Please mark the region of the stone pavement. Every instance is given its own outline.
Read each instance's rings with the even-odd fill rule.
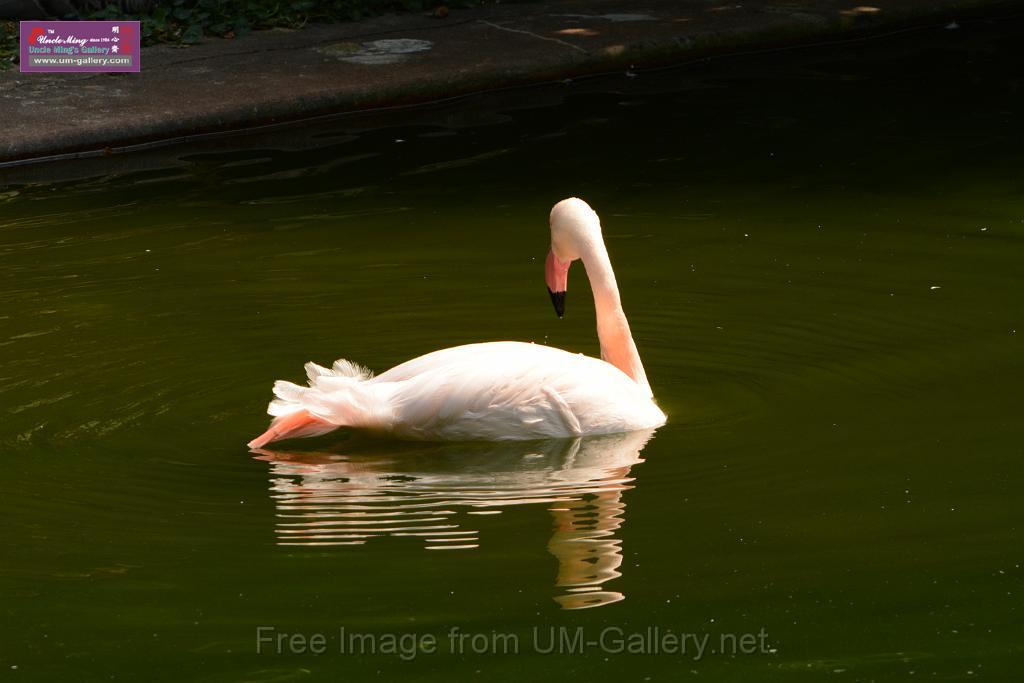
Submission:
[[[980,0],[864,0],[865,6],[849,0],[551,0],[527,4],[499,5],[453,11],[445,18],[417,15],[386,16],[348,24],[310,25],[300,30],[266,30],[233,40],[213,38],[185,48],[163,45],[143,49],[139,74],[21,74],[15,69],[0,73],[0,163],[95,150],[376,107],[424,102],[468,93],[598,73],[676,63],[706,56],[864,35],[970,16],[996,16],[1021,9],[1023,2]]]

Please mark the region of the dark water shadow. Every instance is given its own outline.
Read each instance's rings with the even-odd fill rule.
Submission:
[[[545,504],[551,515],[553,529],[546,548],[558,561],[555,599],[565,610],[593,607],[621,601],[626,596],[604,585],[622,574],[621,540],[615,536],[626,515],[623,492],[633,487],[632,468],[643,461],[640,454],[654,432],[648,431],[574,439],[523,442],[432,444],[354,442],[334,452],[282,452],[254,450],[255,458],[269,462],[270,494],[276,506],[275,528],[278,545],[357,547],[382,536],[422,538],[424,550],[466,552],[481,546],[476,516],[497,514],[513,506]]]

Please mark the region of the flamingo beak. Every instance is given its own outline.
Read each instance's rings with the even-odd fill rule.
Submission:
[[[555,311],[560,319],[564,314],[568,272],[572,261],[560,261],[553,251],[549,251],[545,266],[545,277],[547,286]]]

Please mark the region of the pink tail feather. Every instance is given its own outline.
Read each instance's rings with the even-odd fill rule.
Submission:
[[[248,443],[249,448],[260,448],[271,442],[288,438],[298,438],[316,436],[335,430],[338,425],[327,422],[311,414],[305,410],[300,410],[295,412],[277,417],[271,424],[268,430]]]

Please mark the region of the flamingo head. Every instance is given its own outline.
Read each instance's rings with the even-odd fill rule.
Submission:
[[[561,201],[554,205],[550,214],[551,246],[545,265],[545,277],[548,290],[557,315],[560,319],[564,314],[568,272],[572,262],[593,249],[593,244],[602,242],[600,223],[597,215],[585,201],[572,197]]]

